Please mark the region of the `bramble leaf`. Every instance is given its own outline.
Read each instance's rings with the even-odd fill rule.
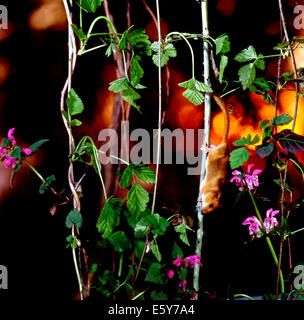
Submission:
[[[68,97],[66,101],[71,117],[72,116],[82,113],[84,109],[84,107],[83,103],[81,99],[77,94],[73,88],[69,91],[69,93]]]
[[[147,206],[147,204],[149,200],[149,193],[139,184],[135,183],[131,188],[128,194],[127,199],[128,197],[127,206],[128,208],[131,213],[136,214],[145,210]]]
[[[85,11],[93,13],[95,13],[97,9],[101,4],[103,0],[77,0],[77,4],[82,7]]]
[[[179,232],[179,237],[181,241],[185,243],[186,245],[190,246],[190,244],[188,239],[186,230],[188,229],[184,221],[183,223],[174,227],[175,230],[178,234]]]
[[[158,284],[163,284],[161,268],[162,268],[162,265],[160,263],[156,262],[154,263],[152,263],[149,268],[145,277],[145,281],[152,282]]]
[[[171,57],[175,57],[177,56],[177,52],[175,48],[172,43],[167,43],[164,47],[162,44],[161,49],[161,67],[165,66]],[[156,41],[151,44],[151,48],[155,53],[152,57],[153,62],[157,67],[159,63],[159,50],[158,41],[157,43]]]
[[[130,65],[130,70],[131,82],[134,87],[136,87],[139,83],[144,74],[144,71],[140,65],[139,62],[141,59],[141,57],[137,55],[135,55],[131,58]]]
[[[258,56],[254,47],[252,45],[247,48],[242,50],[234,59],[239,62],[248,62],[252,60],[254,60],[258,58]]]
[[[103,233],[102,237],[104,238],[104,239],[109,237],[109,235],[113,232],[114,228],[118,226],[120,220],[119,215],[122,209],[123,203],[122,199],[116,198],[109,198],[106,202],[102,210],[97,222],[97,228],[99,233]]]
[[[249,153],[246,147],[242,147],[232,151],[230,154],[229,160],[231,169],[235,169],[247,162],[249,158]]]
[[[159,262],[161,262],[162,256],[159,250],[158,244],[157,243],[155,239],[151,242],[151,250],[154,255]]]
[[[133,171],[137,178],[143,182],[148,183],[154,183],[155,181],[155,174],[154,170],[146,166],[142,165],[137,165],[133,166]]]
[[[132,177],[132,169],[133,165],[131,163],[124,171],[121,178],[120,185],[123,188],[128,188],[130,185]]]
[[[248,88],[252,84],[256,77],[256,69],[254,63],[249,63],[240,68],[238,72],[239,77],[239,81],[240,81],[244,90]]]
[[[109,235],[108,239],[112,246],[113,246],[114,250],[121,253],[122,252],[126,249],[129,249],[131,245],[130,241],[127,237],[123,231],[118,231],[114,233],[113,233],[110,235]]]
[[[223,79],[224,72],[228,64],[228,57],[225,55],[221,55],[220,65],[219,78],[219,82],[222,83]]]
[[[259,142],[259,136],[257,135],[255,135],[252,139],[250,134],[248,134],[246,138],[244,137],[243,137],[240,139],[233,142],[233,145],[238,146],[253,145]]]
[[[216,51],[216,55],[220,53],[224,54],[229,52],[230,50],[230,45],[229,36],[226,34],[224,34],[215,39]]]
[[[129,80],[125,77],[125,78],[118,79],[111,82],[109,88],[109,90],[115,92],[113,93],[117,93],[123,90],[126,90],[130,88]]]
[[[271,123],[274,127],[276,125],[279,126],[286,125],[290,123],[293,119],[294,118],[287,114],[282,114],[278,116],[273,118],[271,121]]]

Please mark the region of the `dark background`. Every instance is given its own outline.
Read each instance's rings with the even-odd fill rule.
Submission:
[[[39,3],[30,0],[18,1],[2,1],[8,7],[9,19],[14,28],[12,34],[0,44],[0,55],[8,61],[11,67],[8,77],[0,89],[1,108],[0,135],[5,136],[9,128],[16,127],[16,137],[29,144],[42,138],[47,138],[51,141],[42,148],[43,158],[38,169],[46,176],[55,174],[58,188],[67,187],[67,138],[59,111],[60,94],[67,75],[67,30],[32,30],[28,24],[28,18]],[[38,195],[39,181],[24,169],[19,173],[25,178],[16,180],[16,186],[5,199],[1,197],[0,208],[0,264],[7,265],[9,272],[9,295],[18,296],[22,298],[72,298],[77,290],[77,283],[73,266],[71,251],[65,248],[68,231],[65,226],[66,209],[59,210],[55,216],[49,215],[49,209],[55,200],[49,195]],[[243,199],[238,210],[226,212],[221,211],[206,219],[206,235],[204,242],[203,262],[204,266],[202,277],[206,289],[212,292],[216,291],[219,296],[225,296],[229,287],[236,292],[255,294],[273,290],[275,271],[267,246],[259,240],[244,247],[243,242],[248,240],[248,233],[240,224],[253,211],[249,211],[249,199]],[[217,1],[211,1],[209,10],[210,34],[215,37],[225,32],[229,35],[232,45],[231,57],[252,43],[260,53],[271,54],[273,46],[280,41],[280,34],[270,36],[265,34],[265,27],[269,22],[278,20],[279,14],[276,1],[257,1],[253,2],[245,1],[237,1],[234,13],[229,16],[222,16],[216,8]],[[93,125],[97,102],[96,90],[103,83],[100,76],[107,61],[102,50],[79,58],[73,81],[78,93],[83,99],[86,109],[81,120]],[[200,7],[196,1],[161,0],[161,17],[169,24],[169,31],[201,32]],[[143,115],[139,116],[134,110],[131,115],[134,126],[144,122],[149,129],[157,126],[157,71],[152,64],[147,63],[145,81],[151,93],[144,93],[155,99],[142,99]],[[89,174],[84,186],[88,190],[83,201],[84,216],[94,227],[99,210],[98,206],[100,190],[93,175]],[[184,210],[195,218],[194,210],[197,191],[197,179],[186,185],[182,182],[174,187],[192,194],[180,204]],[[131,5],[131,19],[136,28],[145,27],[151,19],[140,0],[132,0]],[[125,0],[110,1],[110,5],[118,30],[122,31],[126,29]],[[191,70],[188,53],[182,45],[178,45],[178,56],[171,65],[188,75]],[[200,76],[202,70],[200,44],[195,45],[197,57],[197,75]],[[295,252],[300,252],[297,243],[304,243],[300,234],[294,246]],[[96,139],[100,128],[95,128],[91,130],[93,139]],[[285,6],[287,19],[292,15],[292,8]],[[232,66],[227,72],[232,76],[235,71]],[[236,196],[236,191],[230,191],[228,198],[232,195]],[[297,262],[304,258],[297,253]],[[148,1],[148,2],[154,10],[154,1]],[[267,194],[267,184],[263,189]],[[227,199],[231,206],[233,200]]]

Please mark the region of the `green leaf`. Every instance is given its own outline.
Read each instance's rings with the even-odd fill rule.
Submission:
[[[85,11],[93,13],[95,13],[97,9],[101,4],[103,0],[76,0],[78,5],[82,7]]]
[[[280,126],[289,124],[293,119],[294,118],[287,114],[282,114],[278,116],[273,118],[271,121],[271,124],[274,126]]]
[[[56,180],[56,179],[54,175],[50,175],[52,176],[47,177],[44,182],[40,185],[39,192],[40,194],[44,194],[47,189],[48,188],[52,185],[50,184]]]
[[[259,125],[259,129],[264,129],[269,122],[269,120],[262,120]]]
[[[159,250],[158,244],[157,244],[156,240],[153,240],[151,244],[151,250],[154,255],[158,261],[159,262],[161,262],[162,256]]]
[[[248,88],[252,84],[256,77],[256,71],[254,63],[249,63],[239,69],[238,73],[239,77],[239,81],[241,82],[243,89],[244,90]]]
[[[135,238],[143,238],[147,236],[150,224],[150,222],[145,218],[147,217],[142,217],[136,224],[134,231],[135,232],[134,234]]]
[[[272,136],[273,126],[271,125],[265,125],[263,128],[263,140],[272,138]]]
[[[17,160],[20,160],[21,158],[21,147],[17,146],[12,150],[14,151],[11,151],[9,155]]]
[[[109,198],[106,202],[102,210],[97,222],[97,228],[99,233],[103,233],[102,237],[105,239],[109,237],[109,236],[113,231],[119,224],[120,220],[119,215],[122,209],[123,203],[124,202],[120,199],[116,198]]]
[[[121,50],[126,50],[127,48],[128,41],[128,37],[134,26],[132,26],[129,28],[125,31],[124,31],[118,44],[118,49]]]
[[[174,227],[175,230],[178,234],[179,232],[179,237],[181,241],[185,243],[186,245],[190,246],[189,240],[188,239],[186,229],[187,231],[187,227],[185,223],[178,225]]]
[[[259,136],[257,135],[254,136],[254,138],[251,138],[251,136],[249,133],[246,138],[244,137],[243,137],[240,139],[233,142],[234,147],[235,146],[238,146],[253,145],[259,142]]]
[[[170,225],[170,224],[166,219],[162,217],[158,214],[154,214],[146,217],[146,219],[152,226],[152,233],[158,235],[164,235],[166,230]]]
[[[131,87],[126,90],[125,89],[122,96],[123,100],[124,100],[129,103],[133,106],[141,113],[140,107],[136,102],[136,100],[140,99],[141,97],[137,92],[136,90]]]
[[[121,178],[120,185],[123,188],[128,188],[130,185],[132,177],[132,169],[133,165],[131,164],[127,166],[127,167],[124,171]]]
[[[131,188],[128,194],[127,199],[128,197],[127,206],[129,211],[134,214],[138,214],[138,212],[141,212],[145,210],[147,206],[147,204],[149,200],[149,193],[139,184],[135,183]]]
[[[79,39],[81,41],[86,40],[87,38],[87,37],[84,33],[82,29],[77,27],[75,24],[73,24],[71,25],[73,30],[75,34]]]
[[[144,74],[144,71],[140,65],[139,62],[141,59],[141,57],[137,55],[135,55],[131,58],[130,65],[130,70],[131,82],[134,87],[139,84],[140,81]]]
[[[115,251],[120,252],[120,253],[127,249],[128,249],[131,247],[131,243],[123,231],[117,231],[117,232],[110,234],[108,238],[109,241],[113,247]]]
[[[259,60],[258,58],[255,62],[255,66],[259,69],[263,71],[264,69],[265,71],[265,62],[264,60],[259,58]]]
[[[181,257],[181,258],[185,256],[184,255],[182,249],[178,246],[176,242],[175,241],[173,246],[172,253],[172,259],[175,260],[176,258]]]
[[[149,56],[152,54],[151,43],[147,34],[146,34],[144,29],[136,29],[128,35],[128,40],[132,50],[140,54],[145,54]]]
[[[123,90],[126,90],[130,88],[130,84],[128,79],[126,77],[124,78],[118,79],[111,82],[109,88],[109,90],[115,92],[113,93],[117,93]]]
[[[162,268],[162,265],[160,263],[156,262],[154,263],[152,263],[149,268],[145,277],[145,281],[146,281],[158,284],[163,284],[161,268]]]
[[[155,181],[155,174],[154,170],[146,166],[140,165],[136,165],[133,167],[133,171],[137,178],[143,182],[148,183],[154,183]]]
[[[67,228],[72,228],[73,224],[74,225],[78,228],[81,228],[82,226],[83,220],[82,216],[78,210],[76,209],[74,209],[70,211],[66,218],[66,219],[65,223]]]
[[[224,34],[215,39],[216,51],[216,55],[220,53],[224,54],[229,52],[230,50],[230,45],[229,36],[226,34]]]
[[[177,52],[175,48],[172,43],[168,43],[164,45],[161,45],[161,67],[165,66],[168,62],[170,58],[171,57],[175,57],[177,56]],[[152,56],[152,60],[155,65],[158,66],[159,62],[159,49],[158,42],[153,42],[151,45],[151,47],[152,51],[157,52]]]
[[[252,45],[247,48],[242,50],[234,59],[239,62],[248,62],[252,60],[254,60],[258,58],[258,56],[254,47]]]
[[[272,49],[277,50],[281,50],[287,48],[289,46],[289,42],[287,41],[285,42],[279,43]]]
[[[3,138],[2,141],[2,145],[0,145],[4,148],[6,148],[10,146],[11,144],[11,139],[7,138]]]
[[[18,162],[11,175],[10,181],[10,185],[13,186],[13,184],[14,178],[17,172],[21,169],[22,165],[22,163]]]
[[[223,79],[224,72],[228,64],[228,57],[225,55],[221,55],[220,65],[219,78],[219,82],[222,83]]]
[[[183,92],[183,96],[189,100],[192,103],[196,106],[201,105],[204,101],[204,95],[200,92],[196,90],[187,89],[187,90]]]
[[[151,292],[150,296],[152,300],[157,300],[159,301],[168,300],[168,296],[162,291],[157,292],[157,290],[156,292],[155,290]]]
[[[73,88],[69,91],[69,95],[66,101],[71,117],[72,116],[82,113],[84,109],[84,106],[82,101]]]
[[[34,152],[38,150],[43,143],[44,145],[44,143],[49,141],[49,139],[42,139],[38,141],[31,145],[29,148],[32,152]]]
[[[297,152],[304,151],[304,136],[299,135],[294,133],[290,130],[286,129],[282,131],[275,135],[275,138],[278,139],[278,140],[282,147],[286,152],[296,153]]]
[[[82,124],[82,122],[81,121],[77,119],[73,119],[70,124],[72,125],[70,126],[81,126]]]
[[[258,155],[260,158],[264,158],[268,156],[273,152],[274,148],[274,143],[272,142],[268,143],[266,143],[259,146],[257,146],[255,150]]]
[[[232,170],[237,168],[247,162],[249,158],[249,153],[246,147],[242,147],[232,151],[229,158],[230,166]]]

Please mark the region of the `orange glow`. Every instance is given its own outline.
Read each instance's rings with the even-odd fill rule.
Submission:
[[[8,29],[6,29],[0,28],[0,42],[4,41],[6,39],[11,35],[13,28],[12,24],[8,21]]]
[[[235,10],[236,5],[235,0],[219,0],[216,7],[219,12],[224,16],[228,16],[233,14]]]
[[[0,88],[6,79],[8,75],[10,70],[10,66],[8,62],[1,58],[0,59]]]
[[[276,35],[280,33],[280,21],[278,20],[274,21],[272,21],[267,24],[265,28],[265,33],[266,35],[270,35],[271,36]]]
[[[30,28],[40,31],[41,30],[53,29],[54,30],[62,30],[66,28],[67,22],[64,7],[61,0],[40,0],[40,6],[32,12],[30,16],[28,21]]]

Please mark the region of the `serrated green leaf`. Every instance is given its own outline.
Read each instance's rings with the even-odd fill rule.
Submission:
[[[111,82],[109,87],[108,90],[113,91],[115,93],[117,93],[123,90],[126,90],[130,88],[130,84],[128,79],[126,77],[124,78],[118,79]]]
[[[66,101],[71,117],[72,116],[82,113],[84,109],[84,106],[82,101],[73,88],[69,91],[69,93],[68,97]]]
[[[115,251],[122,253],[123,251],[130,248],[131,244],[130,240],[129,240],[123,231],[117,231],[117,232],[110,234],[108,238],[109,241],[113,247]]]
[[[101,4],[103,0],[77,0],[78,5],[82,7],[84,10],[88,12],[95,13],[97,9]]]
[[[162,256],[159,250],[158,244],[157,244],[156,240],[153,240],[151,244],[151,250],[154,255],[158,261],[159,262],[161,262],[162,258]]]
[[[247,162],[249,158],[249,153],[246,147],[242,147],[232,151],[229,158],[230,166],[232,170],[237,168]]]
[[[11,139],[7,138],[3,138],[2,141],[2,145],[0,145],[4,148],[5,148],[9,147],[12,143]]]
[[[32,144],[29,148],[32,152],[34,152],[38,150],[40,146],[46,142],[50,141],[48,140],[50,139],[42,139]]]
[[[152,233],[156,235],[164,235],[166,230],[170,225],[170,224],[166,219],[162,217],[158,214],[154,214],[146,217],[146,220],[151,224],[152,228]]]
[[[207,85],[206,84],[195,79],[193,79],[194,81],[194,86],[196,89],[197,90],[201,92],[206,92],[210,93],[214,91]]]
[[[79,39],[81,41],[86,40],[87,38],[87,37],[84,33],[82,29],[77,27],[75,24],[73,24],[71,25],[73,30],[75,34]]]
[[[118,44],[118,49],[121,50],[125,50],[127,49],[128,37],[134,26],[132,26],[129,28],[125,31],[124,31]]]
[[[154,170],[146,166],[140,165],[137,165],[133,166],[133,171],[137,178],[143,182],[148,183],[154,183],[155,181],[155,174]]]
[[[219,76],[219,82],[222,83],[223,79],[224,72],[228,64],[228,57],[225,55],[221,55],[220,65]]]
[[[252,84],[256,77],[256,69],[254,63],[249,63],[240,68],[238,72],[239,78],[239,80],[241,83],[244,91],[245,90]]]
[[[140,54],[145,54],[149,56],[152,54],[151,43],[147,34],[146,34],[144,29],[136,29],[128,35],[128,41],[130,45],[132,50]]]
[[[265,128],[265,127],[269,122],[269,120],[265,120],[267,119],[263,120],[262,120],[259,125],[259,129],[261,129]]]
[[[239,62],[248,62],[252,60],[254,60],[258,58],[258,56],[254,47],[252,45],[247,48],[242,50],[234,59]]]
[[[183,92],[183,96],[189,100],[192,103],[196,106],[201,105],[204,101],[204,93],[203,95],[200,91],[196,90],[187,89],[187,90]]]
[[[279,142],[284,150],[287,152],[296,153],[302,151],[304,151],[304,136],[299,135],[294,133],[290,130],[286,129],[282,131],[275,135],[275,137]]]
[[[128,198],[127,202],[127,206],[129,211],[134,214],[138,214],[138,212],[141,212],[145,210],[148,202],[149,200],[149,193],[139,184],[135,183],[131,188],[128,194],[127,198]]]
[[[186,229],[187,231],[187,227],[185,223],[178,225],[174,227],[175,230],[178,234],[179,232],[179,237],[181,241],[185,243],[186,245],[190,246],[189,240],[188,239]]]
[[[132,169],[133,165],[131,164],[132,165],[128,165],[128,166],[124,171],[121,178],[120,185],[123,188],[128,188],[130,185],[132,177]]]
[[[149,229],[150,223],[151,222],[147,221],[146,217],[142,217],[136,224],[134,231],[134,234],[135,238],[142,238],[146,237]]]
[[[164,47],[162,44],[161,49],[161,67],[165,66],[168,62],[171,56],[172,57],[176,57],[177,53],[176,49],[175,48],[172,43],[167,43]],[[159,49],[158,42],[153,42],[151,46],[152,51],[157,52],[152,56],[152,60],[155,65],[158,66],[159,62]]]
[[[133,106],[141,113],[140,107],[136,102],[136,100],[140,99],[141,97],[136,90],[131,87],[127,88],[129,89],[124,90],[122,97],[122,99],[129,103]]]
[[[248,134],[247,137],[243,137],[240,139],[233,142],[233,145],[238,146],[253,145],[259,142],[259,136],[257,135],[253,136],[255,137],[253,138],[252,139],[250,134]]]
[[[141,57],[137,55],[135,55],[131,58],[130,65],[130,70],[131,82],[134,87],[138,85],[144,74],[144,71],[140,65],[139,62],[141,59]]]
[[[156,262],[154,263],[152,263],[149,268],[145,277],[145,281],[152,282],[158,284],[163,284],[161,268],[162,268],[162,265],[160,263]]]
[[[266,139],[268,139],[272,137],[273,126],[271,125],[265,125],[263,128],[263,140]]]
[[[230,45],[229,36],[226,34],[224,34],[215,39],[216,51],[216,55],[220,53],[224,54],[229,52],[230,50]]]
[[[265,61],[262,59],[260,58],[255,61],[255,66],[259,69],[263,71],[264,69],[265,71]]]
[[[120,219],[119,215],[122,209],[123,203],[124,202],[120,199],[116,198],[109,198],[106,202],[102,210],[97,222],[97,228],[99,233],[103,233],[102,237],[105,239],[109,237],[109,236],[118,225],[119,225]]]
[[[74,209],[70,211],[66,218],[66,219],[65,223],[67,228],[72,228],[73,224],[74,225],[78,228],[81,228],[82,226],[83,220],[82,216],[78,210],[76,209]]]
[[[271,124],[274,126],[281,126],[289,124],[293,119],[294,118],[287,114],[282,114],[278,116],[273,118],[271,121]]]
[[[56,179],[54,175],[50,175],[52,176],[47,177],[44,182],[40,185],[39,192],[40,194],[44,194],[47,189],[48,188],[52,185],[50,184],[56,180]]]

